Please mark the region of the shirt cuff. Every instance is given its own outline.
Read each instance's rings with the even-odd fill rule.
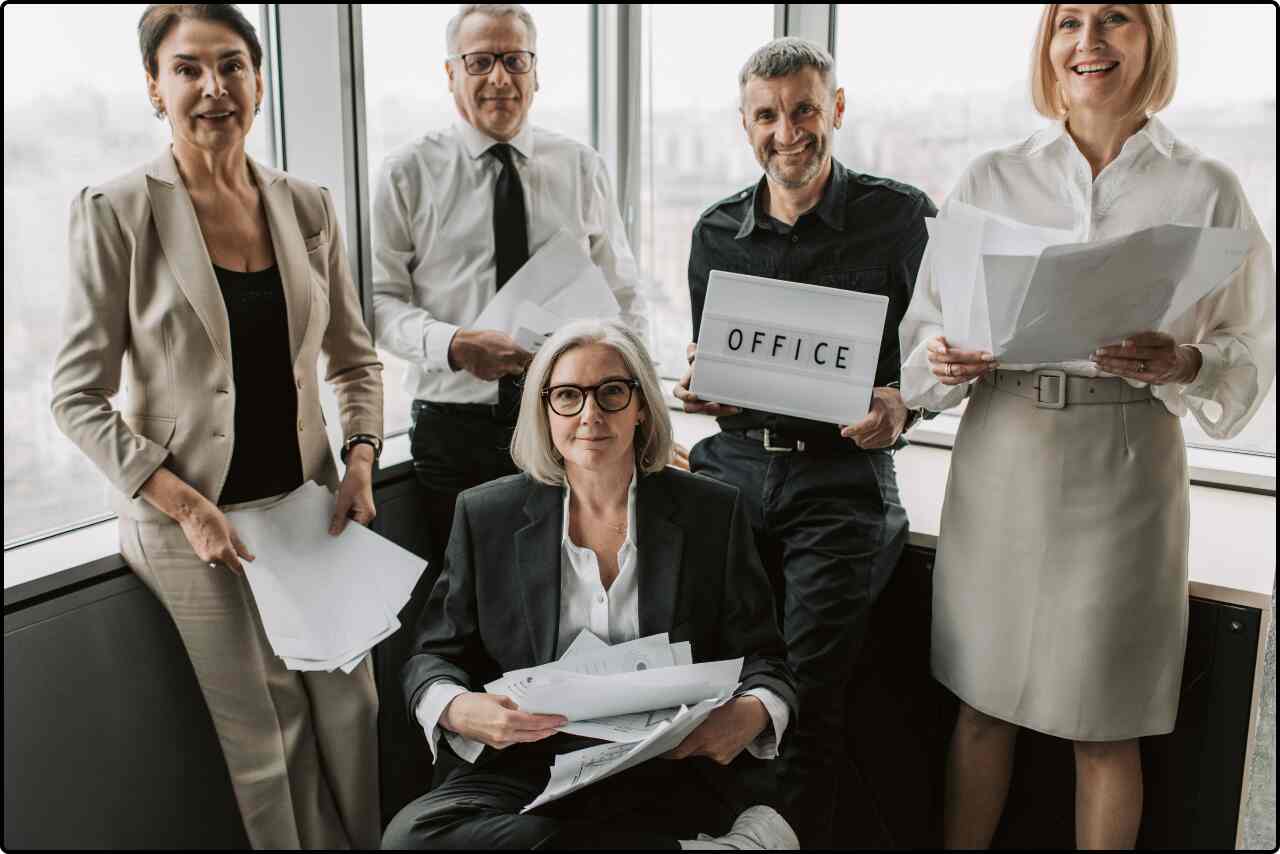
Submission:
[[[458,756],[469,763],[474,763],[484,748],[483,744],[442,728],[439,724],[439,720],[448,704],[460,694],[467,693],[467,689],[455,683],[441,680],[430,685],[420,700],[415,712],[415,716],[425,732],[432,754],[434,763],[438,758],[438,750],[437,743],[439,735],[443,731],[451,747]]]
[[[789,723],[789,709],[784,701],[774,692],[767,688],[756,688],[745,692],[740,696],[751,696],[757,698],[764,706],[770,717],[771,726],[762,731],[747,747],[748,752],[757,759],[772,759],[778,756],[777,748]]]
[[[1181,391],[1184,396],[1205,400],[1211,400],[1214,395],[1223,361],[1217,347],[1212,344],[1203,343],[1190,345],[1196,348],[1201,354],[1201,364],[1198,374],[1192,383],[1181,387]]]
[[[425,359],[424,369],[428,372],[454,372],[449,362],[449,350],[452,339],[460,327],[443,321],[436,320],[427,325],[423,336]]]

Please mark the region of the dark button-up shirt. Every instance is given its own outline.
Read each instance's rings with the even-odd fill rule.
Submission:
[[[936,215],[936,208],[925,193],[913,187],[887,179],[851,172],[833,158],[831,175],[819,203],[790,226],[771,217],[765,209],[765,179],[713,205],[700,218],[693,231],[689,267],[689,278],[694,338],[698,337],[710,271],[719,270],[888,296],[889,301],[875,379],[875,386],[896,385],[900,374],[899,324],[908,306],[927,239],[925,218]],[[765,427],[793,436],[836,433],[839,428],[811,420],[744,409],[740,414],[718,419],[723,430]]]

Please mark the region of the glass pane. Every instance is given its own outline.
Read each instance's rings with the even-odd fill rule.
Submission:
[[[1024,139],[1046,122],[1031,107],[1028,81],[1030,57],[1041,7],[1037,5],[839,5],[836,56],[839,81],[849,98],[845,125],[836,135],[835,155],[854,169],[899,179],[927,191],[937,204],[943,201],[967,164],[980,153]],[[1239,176],[1274,251],[1276,208],[1276,11],[1274,6],[1177,4],[1174,8],[1179,44],[1180,74],[1174,104],[1160,116],[1178,136],[1231,167]],[[1244,433],[1227,443],[1210,440],[1190,416],[1183,423],[1189,444],[1275,454],[1275,386]],[[903,61],[901,39],[884,37],[886,33],[912,32],[914,62]],[[919,28],[919,20],[929,20],[929,28]]]
[[[457,10],[457,6],[386,5],[365,5],[362,9],[364,48],[366,123],[370,180],[375,182],[384,157],[396,148],[433,129],[449,126],[458,116],[444,70],[446,51],[446,24]],[[526,4],[538,28],[537,65],[539,87],[530,116],[536,124],[591,144],[591,92],[592,58],[591,9],[590,4]],[[385,430],[388,435],[407,430],[412,394],[404,389],[404,362],[382,349],[378,351],[385,364]]]
[[[4,543],[108,513],[108,485],[84,455],[56,429],[49,410],[52,362],[61,343],[67,261],[68,209],[73,198],[84,186],[105,182],[161,154],[170,140],[168,125],[153,116],[137,45],[136,25],[145,5],[61,5],[9,4],[4,10]],[[271,164],[268,124],[259,117],[247,141],[250,155]],[[259,21],[260,6],[244,4],[241,11],[255,24]]]
[[[701,213],[713,203],[755,182],[762,174],[741,127],[737,73],[750,54],[773,37],[774,13],[772,5],[748,4],[734,7],[732,15],[725,15],[725,7],[685,4],[667,6],[646,4],[643,8],[643,92],[640,148],[642,168],[640,242],[636,248],[650,306],[651,347],[665,377],[680,377],[686,368],[685,347],[692,337],[687,272],[692,229]]]

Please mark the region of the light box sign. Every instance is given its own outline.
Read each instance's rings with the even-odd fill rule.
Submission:
[[[691,390],[704,400],[838,424],[854,423],[868,413],[888,304],[887,297],[716,270],[710,273]]]

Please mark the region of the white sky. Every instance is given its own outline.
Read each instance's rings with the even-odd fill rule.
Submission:
[[[837,27],[840,82],[867,102],[977,87],[1002,88],[1023,83],[1039,5],[1033,4],[916,6],[882,4],[841,7]],[[90,85],[97,90],[144,90],[134,28],[143,5],[57,5],[11,4],[4,6],[4,95],[7,108]],[[735,73],[745,58],[740,45],[762,43],[772,34],[772,6],[755,4],[733,6],[689,4],[653,8],[654,89],[659,108],[706,106],[735,98]],[[1271,5],[1175,5],[1181,53],[1179,90],[1175,103],[1198,104],[1276,97],[1276,8]],[[425,98],[443,97],[443,25],[455,7],[371,6],[365,9],[366,60],[393,89],[420,88]],[[569,106],[585,99],[589,44],[587,11],[582,5],[530,4],[539,26],[540,103]],[[243,4],[244,12],[256,23],[258,6]]]

